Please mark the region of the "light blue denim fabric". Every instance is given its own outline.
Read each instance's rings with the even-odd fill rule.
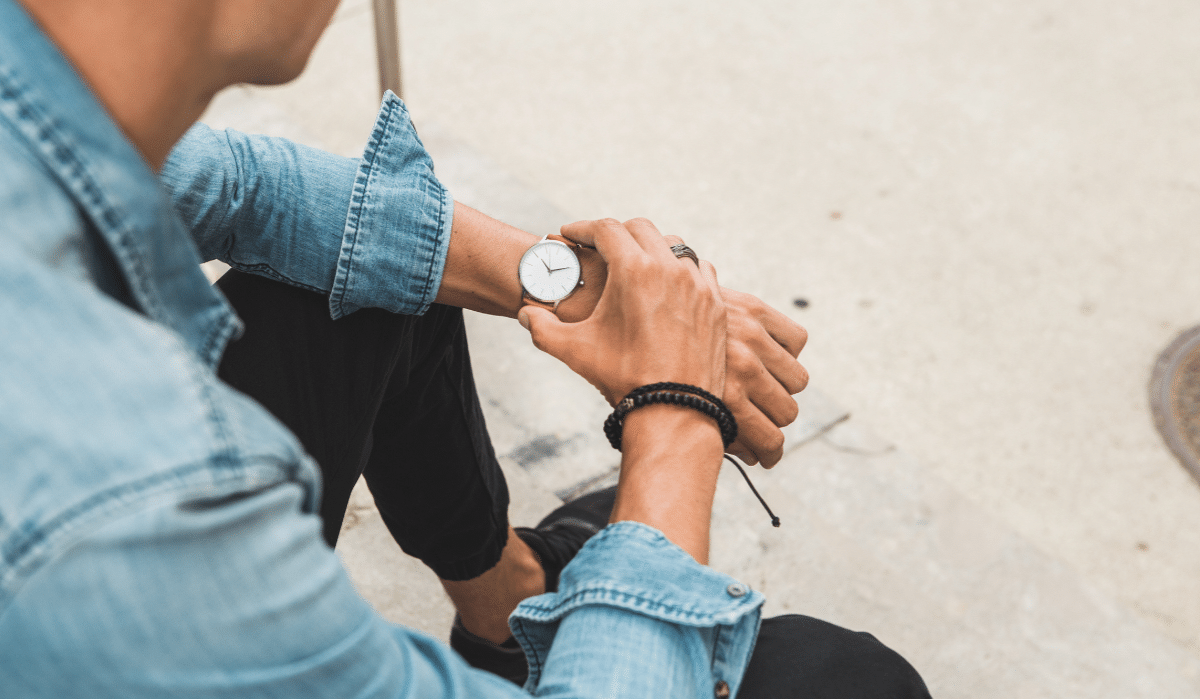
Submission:
[[[221,259],[236,268],[330,295],[331,314],[335,318],[369,306],[404,314],[423,314],[436,297],[446,256],[453,213],[453,198],[434,176],[432,162],[416,134],[402,101],[388,92],[361,160],[341,158],[282,139],[215,130],[197,123],[174,148],[160,176],[204,259]]]
[[[337,558],[319,536],[320,473],[292,434],[259,405],[222,383],[213,371],[240,322],[196,267],[203,256],[218,256],[246,270],[328,293],[335,317],[369,305],[418,314],[436,297],[450,232],[452,200],[438,181],[399,100],[387,97],[362,160],[343,159],[275,139],[194,128],[174,152],[160,183],[67,63],[13,0],[0,0],[0,411],[0,696],[520,696],[521,688],[469,666],[440,641],[382,620],[355,592]],[[736,690],[753,644],[762,597],[729,594],[730,578],[699,565],[648,527],[626,523],[606,528],[564,572],[562,592],[528,600],[514,615],[513,626],[534,663],[529,689],[539,695],[710,695],[718,678]]]

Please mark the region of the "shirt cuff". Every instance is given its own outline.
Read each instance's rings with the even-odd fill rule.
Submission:
[[[526,688],[531,694],[569,692],[554,658],[572,659],[568,677],[622,696],[670,696],[696,693],[709,696],[724,683],[735,697],[756,640],[764,597],[733,578],[702,565],[652,527],[637,522],[622,522],[610,525],[590,539],[562,573],[558,591],[524,600],[510,618],[510,625],[527,656],[530,673]],[[552,648],[555,644],[581,647],[568,650]],[[538,686],[553,682],[554,688]],[[671,688],[660,685],[669,679]]]
[[[434,175],[433,163],[416,133],[403,102],[390,91],[385,94],[381,109],[357,170],[329,303],[334,320],[363,307],[376,307],[403,314],[423,315],[438,293],[445,263],[453,219],[454,199]]]

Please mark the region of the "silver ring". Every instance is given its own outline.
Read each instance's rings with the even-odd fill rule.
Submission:
[[[700,261],[696,253],[688,246],[682,243],[671,246],[672,253],[678,258],[690,258],[698,267]]]

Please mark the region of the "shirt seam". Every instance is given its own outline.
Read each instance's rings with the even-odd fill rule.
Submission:
[[[20,587],[20,583],[38,569],[38,560],[47,561],[76,533],[81,531],[87,523],[133,509],[156,496],[199,486],[214,488],[241,483],[245,486],[269,486],[290,481],[289,472],[295,473],[294,465],[276,457],[263,455],[251,457],[239,463],[231,463],[227,454],[218,453],[199,460],[90,493],[85,497],[46,520],[38,522],[35,528],[24,537],[10,538],[0,546],[5,570],[0,576],[0,612],[4,609]],[[274,481],[255,479],[255,473],[263,470],[273,471],[277,475]],[[234,472],[228,471],[231,466],[239,467]]]
[[[565,599],[556,600],[555,604],[549,607],[526,601],[520,608],[520,615],[532,621],[546,622],[557,619],[578,608],[594,605],[613,607],[679,624],[698,627],[705,627],[732,624],[760,605],[759,596],[746,596],[737,602],[718,610],[708,611],[697,611],[646,597],[639,593],[604,587],[594,587],[569,594]]]
[[[418,313],[424,312],[433,301],[432,295],[436,299],[436,293],[431,293],[433,272],[438,258],[437,252],[438,244],[444,227],[446,203],[446,190],[435,178],[423,177],[426,182],[438,188],[439,199],[438,218],[431,253],[428,257],[427,269],[423,277],[423,287],[420,295],[421,305]]]
[[[305,290],[323,294],[325,290],[316,286],[297,281],[280,272],[267,263],[246,263],[238,261],[230,256],[226,256],[222,259],[233,268],[245,272],[269,278]]]
[[[9,103],[17,108],[17,115],[8,115],[8,120],[31,146],[66,190],[75,196],[100,231],[108,233],[104,237],[113,247],[115,255],[125,258],[132,274],[126,276],[138,302],[152,318],[164,318],[164,307],[151,286],[146,284],[147,265],[132,243],[120,212],[105,196],[86,163],[69,137],[56,127],[52,118],[38,105],[9,66],[4,65],[0,67],[0,103]],[[22,124],[35,129],[35,135],[22,128]]]

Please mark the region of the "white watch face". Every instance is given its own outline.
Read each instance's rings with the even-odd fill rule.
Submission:
[[[563,242],[551,240],[543,240],[530,248],[522,257],[518,271],[519,280],[527,293],[536,300],[549,303],[559,301],[570,295],[580,281],[581,271],[579,260],[573,251]]]

